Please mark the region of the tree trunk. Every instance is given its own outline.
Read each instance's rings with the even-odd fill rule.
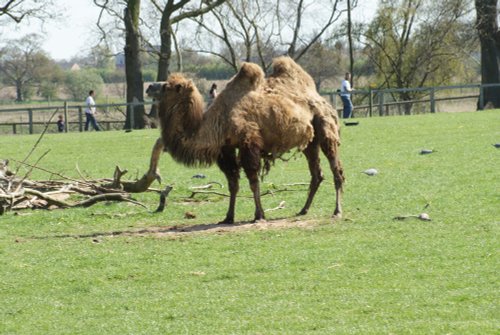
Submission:
[[[166,16],[162,20],[160,35],[161,40],[160,55],[158,69],[157,77],[157,81],[166,81],[168,77],[169,71],[170,62],[172,51],[171,52],[172,41],[172,37],[170,29],[171,29],[170,25],[170,21]]]
[[[170,61],[172,53],[171,49],[172,41],[170,14],[166,8],[162,17],[160,29],[160,39],[161,43],[160,48],[160,53],[159,60],[158,64],[157,81],[166,81],[168,77],[169,71]],[[149,114],[149,118],[153,120],[157,120],[158,118],[157,104],[153,104]],[[156,127],[155,123],[153,122],[151,127]]]
[[[127,87],[127,103],[140,102],[136,106],[127,106],[127,113],[125,125],[125,129],[132,129],[130,128],[143,129],[145,126],[145,109],[143,104],[144,100],[144,87],[142,73],[142,66],[140,56],[140,38],[138,30],[138,22],[140,7],[140,0],[129,0],[124,14],[126,33],[126,44],[124,48],[125,56],[125,68]]]
[[[497,0],[476,0],[477,26],[481,48],[481,64],[482,84],[500,83],[500,33],[498,29],[497,16]],[[490,103],[496,108],[500,108],[500,87],[490,87],[484,89],[484,104]],[[478,102],[478,109],[484,109],[480,102]]]
[[[353,74],[354,68],[354,60],[353,51],[352,30],[351,9],[351,0],[347,0],[347,5],[348,9],[347,13],[348,17],[347,26],[348,41],[349,47],[350,70],[351,78],[351,87],[354,87],[354,72]]]
[[[16,81],[16,101],[18,102],[22,102],[23,100],[23,85],[20,81]]]

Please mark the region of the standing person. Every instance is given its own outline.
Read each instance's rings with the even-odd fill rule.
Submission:
[[[86,106],[86,108],[85,112],[86,116],[85,131],[88,131],[89,127],[89,124],[92,123],[93,128],[97,131],[101,130],[100,129],[95,118],[96,111],[94,98],[95,94],[93,90],[90,90],[87,98],[85,102]]]
[[[217,84],[215,83],[213,83],[209,92],[209,105],[213,102],[217,95]]]
[[[343,104],[343,118],[348,118],[352,117],[353,103],[352,105],[351,96],[351,92],[354,88],[350,86],[350,82],[351,74],[348,72],[346,72],[345,77],[341,84],[341,90],[340,94]]]
[[[57,127],[58,131],[59,132],[63,132],[64,130],[64,124],[63,115],[58,115]]]

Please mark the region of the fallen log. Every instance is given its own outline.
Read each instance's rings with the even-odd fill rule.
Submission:
[[[160,156],[163,151],[164,147],[162,139],[158,138],[153,147],[150,162],[149,170],[144,174],[142,178],[134,182],[124,181],[126,182],[119,182],[119,184],[125,192],[135,193],[139,193],[147,191],[151,184],[156,180],[161,184],[161,177],[159,173],[158,164]]]

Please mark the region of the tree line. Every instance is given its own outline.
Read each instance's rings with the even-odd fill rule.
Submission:
[[[171,71],[191,72],[203,76],[203,71],[194,69],[196,62],[203,62],[229,76],[236,72],[242,61],[256,62],[268,71],[273,57],[280,55],[288,55],[305,67],[315,80],[318,90],[335,87],[331,80],[352,68],[355,87],[402,88],[476,82],[499,83],[500,41],[498,27],[498,0],[450,0],[444,1],[422,0],[380,0],[370,22],[356,22],[350,14],[358,8],[358,0],[257,0],[253,1],[233,0],[92,0],[101,10],[95,22],[99,32],[95,43],[105,50],[123,51],[125,56],[125,80],[127,84],[127,101],[143,100],[143,83],[146,73],[154,73],[154,80],[164,81]],[[486,101],[500,108],[498,89],[489,89],[485,91]],[[144,127],[143,115],[146,111],[136,111],[135,126]],[[419,97],[404,91],[399,98],[406,101]],[[11,13],[13,17],[20,18],[8,24],[22,24],[22,12]],[[30,3],[34,6],[37,2],[33,0],[15,0],[28,8]],[[9,8],[0,9],[0,20],[9,13]],[[44,15],[40,20],[52,19]],[[27,11],[25,15],[38,15]]]

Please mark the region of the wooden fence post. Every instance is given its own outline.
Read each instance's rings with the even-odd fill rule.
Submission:
[[[485,109],[484,108],[484,88],[480,83],[480,86],[479,103],[478,109],[481,110]]]
[[[80,105],[78,108],[78,112],[79,128],[79,132],[82,132],[83,130],[83,119],[82,108]]]
[[[29,127],[29,134],[33,134],[33,113],[32,109],[28,109],[28,113]]]
[[[369,91],[369,116],[372,117],[373,103],[373,90],[370,86]]]
[[[432,87],[430,89],[430,111],[431,113],[435,113],[435,89],[436,88]]]
[[[336,108],[334,98],[334,93],[329,93],[329,97],[330,103],[333,107],[335,110]]]
[[[64,101],[64,132],[68,133],[68,106],[67,101]]]
[[[384,104],[384,93],[380,90],[378,91],[379,99],[379,116],[383,116],[384,112],[383,110]]]

